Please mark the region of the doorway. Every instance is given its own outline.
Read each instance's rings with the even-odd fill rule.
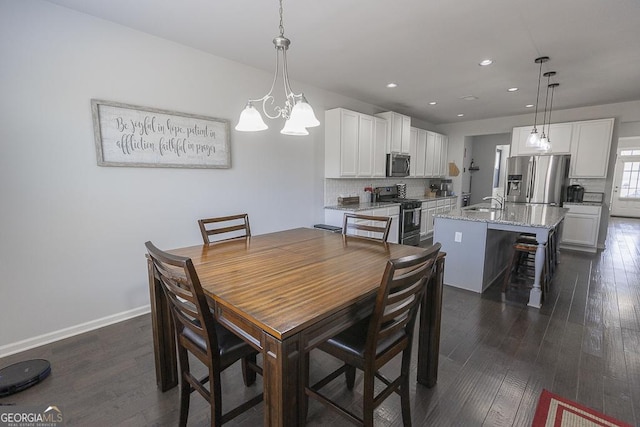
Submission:
[[[507,160],[510,154],[510,145],[498,145],[495,149],[495,153],[493,177],[492,197],[499,197],[503,199],[505,196]]]
[[[640,137],[632,137],[628,138],[619,138],[614,176],[611,204],[611,210],[610,214],[613,216],[619,216],[640,218]]]

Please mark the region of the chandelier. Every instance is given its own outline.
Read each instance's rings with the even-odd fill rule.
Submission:
[[[540,89],[540,85],[542,74],[542,64],[549,61],[549,57],[543,56],[545,57],[539,57],[535,59],[535,63],[539,63],[540,64],[538,81],[537,98],[536,97],[535,111],[533,128],[531,133],[527,139],[526,146],[532,148],[538,148],[540,145],[540,136],[537,129],[537,114],[539,101]]]
[[[276,65],[274,77],[269,93],[258,99],[249,99],[240,117],[235,129],[239,131],[260,131],[268,128],[254,104],[261,104],[263,114],[270,119],[276,119],[282,117],[286,121],[280,133],[288,135],[309,135],[307,128],[319,126],[320,122],[317,119],[312,108],[306,99],[303,93],[297,94],[292,91],[289,81],[286,53],[291,41],[284,36],[283,13],[282,0],[279,0],[280,34],[272,40],[276,50]],[[278,79],[278,74],[282,67],[282,78],[285,97],[284,106],[274,105],[275,101],[273,94],[274,88]]]

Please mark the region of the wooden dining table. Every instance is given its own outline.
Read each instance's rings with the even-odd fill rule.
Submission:
[[[378,242],[309,228],[299,228],[215,243],[169,250],[174,254],[191,258],[205,293],[218,321],[261,352],[263,368],[264,406],[264,424],[270,426],[290,426],[299,424],[298,401],[305,396],[300,386],[302,377],[300,358],[320,343],[370,314],[373,307],[373,298],[378,288],[388,260],[418,253],[425,249],[417,247]],[[435,385],[437,378],[444,253],[438,259],[436,273],[429,283],[420,309],[417,382],[429,387]],[[157,386],[164,392],[177,385],[176,351],[170,313],[159,283],[149,265],[149,277]]]

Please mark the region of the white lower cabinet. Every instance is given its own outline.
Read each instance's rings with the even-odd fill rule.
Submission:
[[[457,208],[457,197],[450,197],[452,198],[447,198],[430,201],[423,201],[421,215],[421,230],[420,234],[422,240],[430,237],[433,235],[434,227],[434,216],[437,214],[443,214]]]
[[[393,206],[385,207],[381,207],[373,209],[362,210],[336,209],[325,208],[325,224],[342,227],[344,219],[344,214],[348,212],[362,215],[379,216],[388,216],[392,218],[390,232],[387,241],[391,243],[399,243],[399,208],[398,204]],[[362,232],[364,237],[371,237],[368,232]],[[365,223],[369,221],[362,221]]]
[[[601,206],[597,206],[574,204],[565,204],[564,207],[570,211],[566,214],[562,228],[562,235],[561,246],[565,248],[593,252],[597,252],[598,235],[601,216]]]

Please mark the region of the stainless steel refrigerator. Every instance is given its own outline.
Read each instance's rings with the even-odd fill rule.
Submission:
[[[561,206],[564,200],[568,178],[570,155],[537,155],[535,156],[518,156],[507,158],[507,178],[506,201],[518,203],[535,203]]]

